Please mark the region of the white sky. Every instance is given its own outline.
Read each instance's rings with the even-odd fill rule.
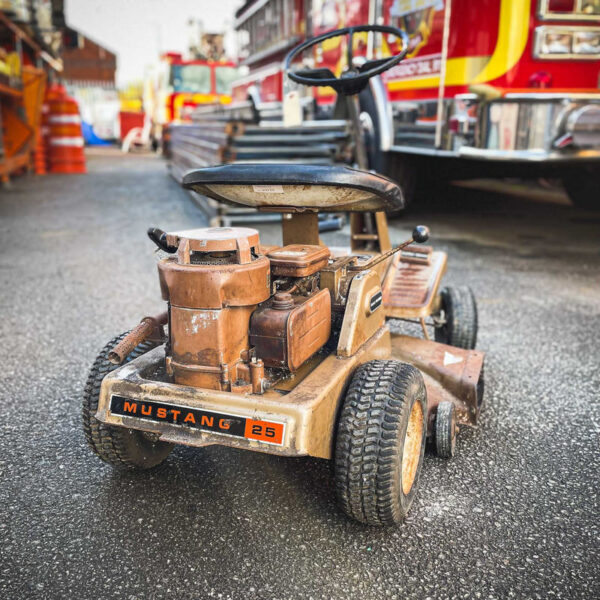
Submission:
[[[186,51],[190,38],[190,29],[187,23],[189,18],[200,19],[206,32],[221,32],[232,28],[235,10],[242,4],[244,0],[65,0],[66,23],[117,54],[117,86],[143,78],[144,67],[155,62],[160,51]]]

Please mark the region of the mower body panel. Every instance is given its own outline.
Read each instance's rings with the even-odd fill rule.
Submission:
[[[264,394],[238,393],[172,384],[163,376],[165,359],[164,345],[159,347],[123,366],[106,376],[102,384],[97,419],[105,423],[158,434],[163,441],[194,446],[223,445],[287,456],[309,456],[331,459],[337,412],[351,375],[360,364],[372,360],[389,358],[391,346],[389,330],[384,325],[353,356],[341,358],[332,353],[327,355],[286,395],[275,386]],[[264,428],[271,427],[277,430],[273,440],[251,437],[254,424]],[[191,411],[193,416],[186,420]]]

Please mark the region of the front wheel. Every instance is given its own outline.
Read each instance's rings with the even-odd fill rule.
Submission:
[[[583,170],[577,175],[571,175],[563,179],[563,185],[573,205],[578,208],[590,210],[600,210],[600,201],[598,197],[598,190],[600,186],[600,173]]]
[[[83,426],[86,439],[92,451],[104,461],[114,466],[136,469],[148,469],[156,466],[163,462],[173,449],[174,445],[169,443],[158,441],[155,435],[136,430],[108,425],[97,420],[95,416],[97,412],[102,381],[107,374],[119,367],[108,360],[108,355],[115,345],[125,337],[125,333],[110,341],[102,350],[96,359],[90,371],[84,391],[82,411]],[[127,363],[156,347],[156,343],[147,341],[138,345],[126,358]]]
[[[441,309],[439,314],[434,316],[434,321],[436,322],[435,339],[438,342],[464,349],[474,349],[476,345],[478,326],[478,314],[475,296],[469,287],[452,287],[448,286],[441,291]]]
[[[338,501],[344,512],[353,519],[374,526],[392,525],[400,523],[406,515],[414,499],[425,447],[427,404],[425,387],[421,373],[413,366],[393,360],[374,360],[361,365],[354,374],[345,398],[338,424],[335,454],[335,484]]]
[[[407,207],[412,202],[415,196],[419,177],[418,165],[414,158],[408,155],[381,150],[381,126],[379,122],[379,115],[372,91],[368,87],[361,92],[359,97],[360,105],[362,130],[370,168],[389,177],[397,182],[401,189]],[[398,214],[402,211],[395,211],[389,214]]]
[[[442,458],[450,458],[454,456],[455,452],[456,439],[457,435],[456,412],[454,404],[449,401],[443,401],[438,404],[435,421],[435,435],[436,455]]]

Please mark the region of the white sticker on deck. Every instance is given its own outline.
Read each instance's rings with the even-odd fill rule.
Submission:
[[[444,355],[444,363],[443,361],[444,366],[446,366],[459,363],[463,361],[463,358],[459,356],[454,355],[446,351]]]
[[[255,192],[271,194],[279,194],[283,193],[283,187],[280,185],[253,185],[253,191]]]

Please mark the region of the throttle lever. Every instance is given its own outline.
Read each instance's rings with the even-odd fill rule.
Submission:
[[[358,266],[356,265],[352,265],[348,266],[348,270],[355,271],[363,271],[369,269],[390,257],[401,250],[413,243],[417,243],[421,244],[428,241],[430,233],[429,228],[423,225],[417,225],[412,232],[412,237],[408,240],[380,255],[375,257],[363,265]]]

